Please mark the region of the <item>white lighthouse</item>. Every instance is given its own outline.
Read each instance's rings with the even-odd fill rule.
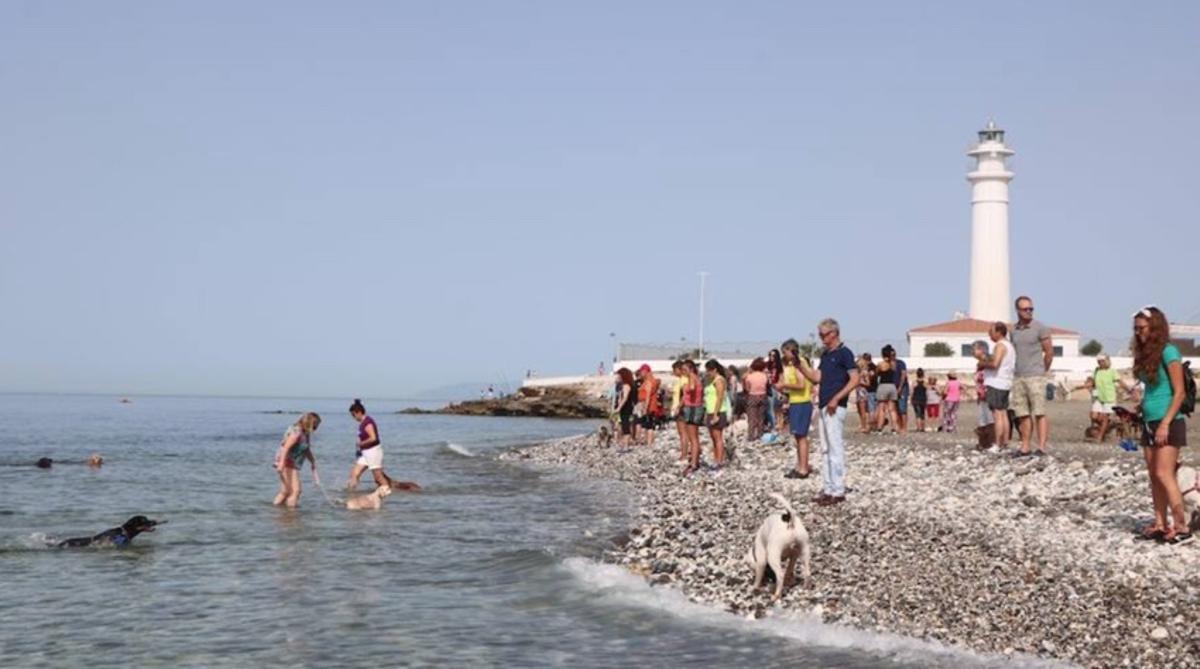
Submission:
[[[972,240],[969,317],[991,322],[1010,320],[1010,288],[1008,210],[1009,204],[1008,185],[1014,175],[1007,167],[1006,159],[1015,153],[1004,144],[1004,133],[993,121],[989,121],[986,128],[978,132],[979,142],[966,154],[976,160],[975,168],[966,175],[972,186]]]

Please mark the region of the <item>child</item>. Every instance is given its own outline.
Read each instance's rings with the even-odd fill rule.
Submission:
[[[937,384],[936,377],[930,375],[927,381],[927,417],[931,422],[939,418],[941,405],[941,395],[938,389]],[[938,431],[941,431],[939,426]]]
[[[919,432],[925,432],[925,419],[927,407],[927,390],[924,380],[924,371],[921,367],[916,370],[916,384],[912,391],[911,399],[916,420],[916,430]]]

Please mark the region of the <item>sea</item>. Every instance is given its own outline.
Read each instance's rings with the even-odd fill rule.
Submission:
[[[349,399],[130,397],[83,395],[0,395],[0,667],[848,667],[1012,667],[1014,663],[902,637],[828,625],[798,613],[753,621],[689,601],[675,589],[649,586],[642,578],[601,560],[602,551],[631,524],[638,492],[618,484],[584,479],[567,470],[498,459],[499,454],[526,444],[592,431],[595,422],[397,414],[412,401],[366,401],[385,447],[384,468],[392,478],[419,482],[423,492],[392,494],[378,511],[347,511],[340,504],[353,458],[357,425],[348,414]],[[322,487],[315,486],[306,466],[299,509],[273,507],[278,480],[271,464],[282,434],[305,411],[317,411],[324,419],[313,441]],[[124,548],[58,549],[56,542],[116,527],[135,514],[167,522]],[[84,464],[92,452],[105,457],[99,470]],[[33,466],[43,456],[55,461],[48,471]],[[366,475],[359,491],[372,488]]]

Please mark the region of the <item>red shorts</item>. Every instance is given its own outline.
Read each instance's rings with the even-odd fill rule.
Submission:
[[[926,406],[926,414],[928,418],[938,418],[940,414],[940,404],[931,404]]]

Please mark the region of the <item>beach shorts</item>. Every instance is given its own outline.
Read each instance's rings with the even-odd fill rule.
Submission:
[[[899,416],[902,418],[906,417],[908,409],[909,399],[909,393],[906,386],[899,394],[897,408]]]
[[[939,404],[928,404],[926,407],[926,413],[927,417],[931,419],[935,419],[939,417],[940,413],[941,405]]]
[[[1181,418],[1175,418],[1169,427],[1167,445],[1178,447],[1182,447],[1187,445],[1187,430],[1186,421]],[[1154,446],[1154,435],[1162,421],[1150,421],[1144,424],[1142,436],[1142,441],[1143,445],[1149,447]]]
[[[358,456],[356,460],[356,465],[364,466],[373,471],[382,468],[383,453],[381,445],[377,445],[367,449],[358,451]]]
[[[656,429],[660,421],[658,416],[653,415],[645,415],[638,420],[641,427],[648,430],[652,430]]]
[[[704,424],[704,420],[705,412],[703,406],[684,406],[681,411],[682,420],[689,425],[700,426]]]
[[[717,418],[715,422],[707,422],[707,427],[714,430],[723,430],[728,427],[729,423],[727,415],[724,413],[718,413]]]
[[[801,403],[789,405],[788,416],[789,428],[791,432],[795,437],[800,438],[806,437],[811,427],[813,406],[811,403]]]
[[[1090,412],[1104,414],[1113,414],[1113,404],[1109,403],[1105,403],[1098,400],[1093,400]]]
[[[994,411],[1006,411],[1009,407],[1009,390],[1003,390],[988,386],[986,389],[986,393],[985,397],[988,408]]]
[[[868,400],[868,391],[864,388],[858,388],[856,391],[856,403],[866,403]]]
[[[893,384],[885,383],[879,385],[876,392],[876,401],[896,401],[898,397],[897,387]]]
[[[923,419],[926,414],[926,404],[914,402],[912,406],[913,406],[914,415],[919,419]]]
[[[867,396],[868,412],[873,414],[877,408],[877,399],[876,392],[868,391]]]
[[[1045,390],[1046,378],[1038,375],[1037,377],[1024,377],[1014,379],[1010,399],[1010,405],[1018,418],[1030,416],[1040,417],[1045,415]]]

